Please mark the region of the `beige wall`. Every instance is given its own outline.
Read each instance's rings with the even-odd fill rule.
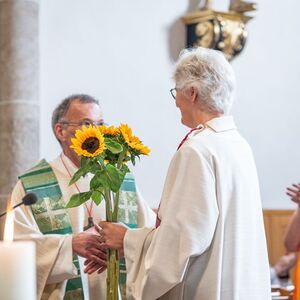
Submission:
[[[128,122],[134,130],[151,149],[151,155],[147,158],[142,158],[133,169],[140,189],[145,199],[155,208],[159,202],[168,166],[178,144],[188,129],[180,124],[180,115],[169,92],[174,85],[171,77],[174,62],[185,43],[185,28],[180,18],[189,11],[196,8],[199,1],[173,0],[155,1],[137,0],[126,1],[72,0],[40,0],[41,58],[41,155],[50,159],[56,156],[59,148],[52,134],[50,126],[50,116],[54,107],[63,97],[76,92],[90,93],[98,98],[102,104],[106,120],[110,123]],[[248,38],[244,51],[232,63],[237,76],[238,90],[233,112],[240,131],[251,144],[257,162],[264,209],[291,209],[295,207],[285,194],[285,187],[291,183],[300,181],[299,165],[300,161],[300,129],[299,122],[300,108],[299,101],[300,87],[299,83],[300,71],[299,39],[295,34],[295,28],[300,28],[300,19],[298,15],[300,8],[300,1],[266,1],[258,0],[258,11],[251,13],[255,18],[247,24]],[[217,9],[227,9],[229,1],[215,0],[212,5]]]

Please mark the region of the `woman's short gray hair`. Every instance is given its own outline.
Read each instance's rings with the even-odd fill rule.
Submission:
[[[232,105],[236,86],[235,77],[232,67],[220,51],[200,47],[198,48],[186,49],[181,52],[175,68],[174,79],[176,83],[176,87],[186,93],[189,88],[192,87],[196,88],[198,92],[198,101],[200,99],[201,109],[206,112],[218,112],[226,114],[229,112]]]

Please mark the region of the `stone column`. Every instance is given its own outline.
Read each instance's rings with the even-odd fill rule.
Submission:
[[[38,46],[39,6],[38,0],[0,0],[0,211],[5,210],[7,201],[14,185],[17,181],[17,176],[26,170],[39,159],[39,101],[38,92],[39,70],[39,50]],[[0,221],[0,240],[3,227],[3,217]]]

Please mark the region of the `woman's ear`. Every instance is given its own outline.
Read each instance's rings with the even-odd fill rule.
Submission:
[[[189,95],[192,101],[192,102],[196,102],[198,94],[198,92],[196,88],[192,86],[191,86],[189,90]]]

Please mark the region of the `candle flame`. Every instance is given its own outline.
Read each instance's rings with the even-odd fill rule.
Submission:
[[[9,242],[13,241],[14,227],[14,213],[12,208],[12,204],[11,201],[8,201],[7,208],[7,212],[5,225],[4,232],[4,241],[9,241]]]

